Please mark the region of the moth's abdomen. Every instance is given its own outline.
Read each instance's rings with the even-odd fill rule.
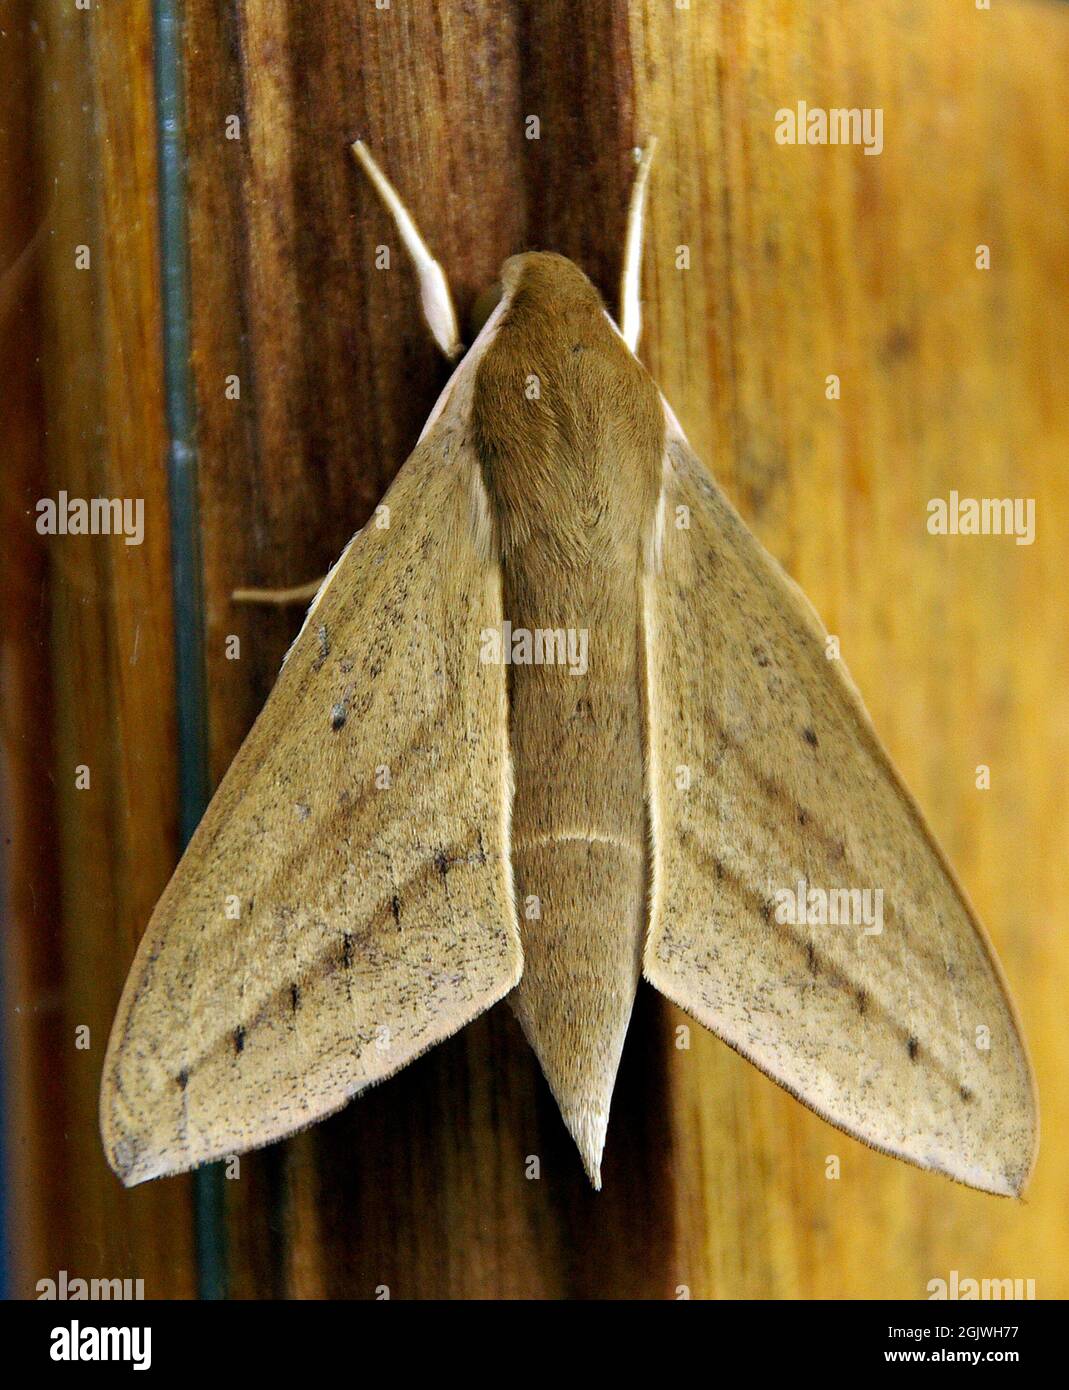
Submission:
[[[515,782],[511,850],[524,960],[521,982],[510,998],[596,1185],[616,1072],[639,978],[646,925],[647,836],[644,779],[645,729],[640,574],[659,494],[664,441],[663,414],[655,385],[612,328],[596,291],[578,268],[558,256],[526,255],[508,262],[502,276],[509,303],[496,336],[479,364],[472,407],[473,432],[501,557],[505,619],[499,655],[508,662],[509,740]]]
[[[515,784],[512,824],[512,858],[524,960],[523,976],[511,1000],[596,1187],[600,1182],[599,1167],[614,1082],[640,973],[646,922],[647,842],[643,777],[644,732],[635,592],[620,575],[620,587],[610,593],[579,592],[573,620],[583,624],[569,649],[586,657],[569,665],[510,665],[510,736]],[[512,637],[535,622],[529,576],[506,575],[505,611],[514,615]]]

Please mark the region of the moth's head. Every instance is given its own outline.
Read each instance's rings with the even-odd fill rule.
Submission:
[[[551,310],[555,308],[562,310],[583,306],[601,311],[603,307],[600,295],[583,271],[569,259],[556,253],[530,252],[509,257],[503,264],[498,281],[482,292],[476,300],[472,315],[473,336],[478,334],[502,299],[507,297],[512,303],[530,305]]]

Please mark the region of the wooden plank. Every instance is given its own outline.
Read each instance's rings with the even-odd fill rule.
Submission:
[[[17,985],[23,1045],[32,1049],[9,1139],[16,1163],[11,1205],[25,1222],[17,1253],[15,1292],[26,1293],[62,1268],[72,1277],[143,1278],[148,1297],[187,1293],[192,1287],[187,1182],[126,1194],[104,1162],[96,1121],[100,1063],[130,954],[175,860],[174,739],[165,439],[162,411],[151,38],[148,15],[25,4],[11,30],[21,37],[29,83],[20,135],[33,176],[12,187],[13,227],[42,228],[29,256],[7,356],[26,391],[19,515],[11,520],[26,567],[21,576],[20,661],[10,807],[20,841],[13,868],[22,908],[11,918],[22,967]],[[72,498],[110,497],[144,502],[144,542],[129,546],[117,535],[38,536],[36,500],[64,491]],[[79,767],[88,769],[88,787],[75,788]]]
[[[651,320],[644,353],[691,438],[769,548],[789,567],[827,621],[891,751],[966,884],[1008,970],[1038,1070],[1045,1139],[1026,1204],[996,1201],[875,1155],[816,1119],[697,1027],[690,1051],[671,1054],[680,1278],[696,1291],[727,1297],[925,1297],[928,1279],[962,1273],[1035,1277],[1039,1297],[1064,1297],[1066,1206],[1065,1048],[1053,1013],[1066,988],[1067,953],[1054,928],[1067,827],[1064,768],[1067,686],[1059,591],[1064,588],[1069,420],[1057,373],[1069,324],[1066,205],[1069,145],[1063,110],[1069,66],[1069,13],[1052,5],[933,6],[898,0],[891,5],[637,6],[632,10],[638,120],[666,142],[652,185]],[[1036,498],[1038,537],[1030,548],[1004,538],[930,537],[925,506],[954,488],[963,496]],[[883,109],[885,150],[777,145],[774,113],[796,104]],[[842,399],[825,399],[826,374],[841,375]],[[976,765],[991,765],[991,790],[976,790]],[[975,248],[992,246],[992,270],[976,269]],[[675,270],[675,247],[691,246],[691,269]],[[824,1178],[828,1155],[840,1157],[841,1179]]]
[[[511,7],[399,7],[388,12],[329,3],[299,14],[260,4],[227,15],[204,3],[187,7],[188,91],[192,253],[214,776],[221,775],[268,690],[301,615],[240,612],[227,601],[234,586],[288,582],[322,573],[370,511],[416,438],[447,372],[423,329],[414,282],[387,219],[347,154],[348,143],[360,134],[396,178],[449,272],[462,318],[509,254],[538,242],[573,250],[613,290],[631,173],[625,15],[550,7],[543,17]],[[592,1198],[516,1023],[501,1008],[344,1113],[286,1149],[245,1159],[231,1195],[235,1292],[291,1289],[370,1297],[384,1283],[398,1295],[558,1294],[600,1287],[594,1263],[578,1269],[569,1232],[605,1215],[627,1279],[640,1279],[643,1249],[664,1239],[661,1139],[643,1123],[615,1139],[613,1196]],[[574,44],[588,102],[580,114],[551,53]],[[654,1116],[664,1087],[641,1065],[632,1070],[636,1106]],[[592,183],[610,204],[594,224],[581,213]],[[526,1154],[541,1155],[547,1179],[533,1184],[523,1176]],[[378,244],[395,246],[391,273],[372,269]],[[241,141],[221,139],[227,114],[241,117]],[[635,1039],[650,1037],[652,1002],[636,1018]],[[241,400],[226,400],[224,383],[232,373],[241,380]],[[541,115],[541,138],[524,139],[528,114]],[[286,1234],[272,1256],[268,1214]],[[241,661],[224,656],[229,634],[241,638]],[[315,98],[296,74],[316,72]],[[415,85],[417,55],[431,86]]]
[[[0,716],[3,726],[0,790],[4,807],[5,943],[4,1058],[18,1058],[6,1079],[5,1154],[13,1197],[6,1210],[14,1269],[54,1270],[62,1248],[62,1170],[49,1159],[63,1127],[64,1094],[60,1076],[49,1061],[63,1046],[60,1004],[63,977],[55,878],[58,871],[54,804],[48,789],[52,757],[50,722],[41,715],[51,704],[51,674],[47,632],[41,631],[42,595],[47,593],[47,559],[43,545],[25,519],[34,516],[43,465],[44,404],[41,366],[26,346],[38,343],[41,302],[38,269],[42,235],[34,190],[35,166],[31,133],[34,105],[30,32],[23,12],[0,51],[0,204],[7,212],[0,222],[0,380],[0,431],[6,463],[5,484],[0,491],[4,534],[8,539],[8,600],[0,608]]]
[[[600,1195],[590,1192],[534,1060],[503,1006],[307,1135],[246,1159],[226,1189],[233,1293],[243,1296],[521,1296],[918,1297],[948,1273],[1035,1278],[1039,1297],[1065,1296],[1067,1088],[1060,1006],[1069,982],[1069,943],[1054,928],[1067,838],[1068,662],[1062,638],[1069,420],[1056,369],[1069,334],[1066,238],[1069,14],[1059,6],[1004,1],[990,11],[898,0],[879,8],[789,0],[779,4],[477,0],[459,6],[185,2],[189,219],[213,782],[219,779],[266,695],[301,614],[239,610],[228,599],[236,584],[296,582],[323,572],[371,509],[414,441],[446,374],[422,326],[415,284],[385,216],[348,157],[348,141],[362,135],[400,187],[452,281],[462,318],[511,252],[544,246],[576,257],[614,305],[633,145],[655,132],[662,142],[651,188],[646,359],[691,437],[759,534],[806,588],[835,633],[885,738],[990,928],[1014,986],[1039,1073],[1046,1135],[1037,1177],[1023,1206],[975,1194],[866,1151],[808,1113],[702,1030],[643,989],[622,1064]],[[129,955],[175,858],[174,730],[148,20],[20,2],[44,35],[34,87],[0,98],[31,127],[27,151],[2,174],[15,202],[0,273],[49,212],[38,270],[0,325],[0,361],[21,388],[11,416],[19,611],[46,615],[5,649],[6,802],[18,827],[10,857],[20,1000],[39,1011],[7,1022],[31,1057],[17,1070],[16,1137],[21,1289],[54,1270],[144,1277],[150,1295],[193,1290],[187,1181],[174,1179],[124,1194],[104,1168],[94,1126],[98,1063]],[[145,545],[39,539],[15,513],[59,489],[146,498]],[[926,502],[949,494],[1036,497],[1036,544],[926,534]],[[777,145],[774,113],[799,101],[883,109],[884,152]],[[41,376],[19,348],[40,311]],[[91,765],[91,793],[73,791],[73,764]],[[92,272],[72,271],[74,245],[92,247]],[[69,1044],[76,1022],[91,1025],[89,1054]],[[373,268],[378,245],[394,246],[390,273]],[[992,246],[992,269],[975,269],[977,244]],[[991,765],[991,790],[975,788],[976,765]],[[827,374],[840,375],[842,399],[826,399]]]
[[[868,18],[846,7],[492,5],[357,11],[329,2],[301,15],[251,3],[226,20],[205,4],[189,9],[192,217],[216,776],[221,773],[268,688],[299,615],[235,614],[225,596],[238,582],[288,583],[324,571],[406,453],[444,377],[420,323],[411,274],[376,274],[373,248],[393,240],[389,224],[346,160],[345,144],[359,133],[399,183],[452,279],[462,314],[508,252],[545,245],[578,258],[613,302],[634,142],[660,134],[647,267],[653,316],[645,351],[695,440],[764,537],[807,584],[841,636],[887,737],[973,881],[995,893],[998,880],[970,854],[969,829],[998,799],[969,793],[975,708],[985,685],[954,678],[961,660],[978,663],[978,606],[996,643],[1022,552],[994,546],[962,554],[967,570],[948,594],[948,550],[923,533],[923,500],[952,486],[997,489],[1021,478],[1012,442],[1044,447],[1034,414],[1048,374],[1025,353],[1013,365],[1013,392],[995,394],[1007,304],[1030,326],[1037,309],[1029,277],[1056,274],[1057,235],[1036,223],[1043,205],[1017,193],[1037,159],[1052,189],[1063,139],[1056,116],[1065,16],[1035,7],[955,17],[903,3]],[[985,1269],[1000,1251],[970,1214],[991,1204],[863,1152],[798,1107],[697,1028],[688,1053],[670,1047],[677,1018],[649,999],[638,1012],[614,1108],[603,1195],[585,1192],[530,1057],[502,1009],[284,1152],[246,1161],[241,1229],[280,1203],[286,1270],[264,1270],[251,1246],[236,1261],[239,1285],[365,1296],[385,1282],[398,1294],[666,1294],[685,1283],[697,1294],[915,1292],[930,1263],[900,1253],[926,1229],[944,1233],[934,1272],[953,1261],[954,1240]],[[784,149],[771,139],[776,108],[824,89],[827,104],[883,105],[889,125],[886,152]],[[1027,135],[1000,135],[1016,161],[987,159],[1006,109],[1028,99]],[[986,757],[996,758],[1013,729],[1013,703],[987,715]],[[999,238],[1002,264],[987,282],[973,267],[973,244]],[[1033,94],[1034,34],[1050,60],[1047,108]],[[1011,917],[998,936],[1009,961],[1026,949],[1026,924]],[[1020,252],[985,210],[1015,206]],[[834,1186],[823,1179],[824,1152],[843,1153],[849,1174]],[[224,111],[242,115],[242,140],[226,146],[218,136]],[[519,1167],[526,1152],[543,1155],[544,1182],[523,1182]],[[844,400],[825,401],[824,374],[843,376]],[[221,657],[226,633],[242,636],[242,662]],[[1032,454],[1030,487],[1058,488]],[[229,371],[242,378],[241,404],[223,399]],[[678,243],[692,246],[691,272],[673,269]],[[530,115],[540,119],[539,141],[524,139]],[[896,681],[878,679],[891,654]]]

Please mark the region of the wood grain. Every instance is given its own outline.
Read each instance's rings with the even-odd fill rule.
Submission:
[[[16,1250],[15,1291],[24,1294],[65,1268],[72,1277],[143,1278],[148,1296],[192,1290],[189,1203],[184,1181],[127,1202],[103,1162],[96,1117],[99,1069],[128,958],[176,856],[172,646],[155,202],[154,113],[149,22],[105,10],[23,4],[11,31],[22,38],[30,93],[16,145],[29,174],[12,192],[26,234],[39,227],[10,310],[8,354],[24,387],[19,505],[9,533],[16,537],[21,606],[12,647],[5,645],[5,710],[9,668],[18,674],[4,748],[16,774],[7,791],[18,847],[8,866],[15,889],[11,936],[22,967],[15,979],[15,1075],[22,1100],[8,1138],[15,1161],[12,1204],[22,1230]],[[36,502],[65,489],[72,498],[115,497],[144,500],[144,542],[130,547],[118,536],[38,536]],[[74,786],[78,766],[89,768],[88,788]],[[76,267],[76,248],[89,248],[88,268]],[[75,1045],[79,1028],[88,1029],[88,1048]]]
[[[39,1259],[45,1273],[62,1247],[62,1170],[50,1157],[62,1131],[65,1098],[61,1076],[48,1061],[64,1047],[61,1002],[63,975],[56,876],[58,856],[54,801],[50,791],[52,728],[41,712],[50,708],[51,680],[47,622],[47,556],[24,517],[33,514],[43,468],[44,392],[41,367],[25,346],[39,341],[41,297],[38,267],[42,235],[36,198],[34,148],[27,136],[32,124],[35,98],[29,29],[23,13],[4,50],[0,129],[0,204],[9,211],[0,221],[0,380],[0,436],[6,465],[0,501],[6,549],[7,601],[0,608],[0,714],[3,736],[0,788],[4,810],[4,1056],[21,1060],[6,1082],[5,1151],[13,1192],[19,1196],[7,1212],[13,1261],[20,1268]]]
[[[374,270],[375,248],[394,234],[345,149],[360,134],[405,195],[452,283],[462,319],[510,252],[545,247],[576,257],[614,305],[633,145],[655,132],[644,355],[693,442],[762,539],[804,586],[841,644],[878,727],[989,928],[1013,985],[1039,1076],[1044,1134],[1037,1174],[1024,1205],[996,1201],[874,1155],[817,1120],[697,1026],[679,1050],[681,1016],[641,989],[616,1093],[600,1194],[590,1193],[536,1063],[502,1007],[314,1131],[249,1159],[227,1188],[233,1293],[260,1296],[563,1296],[924,1297],[927,1280],[950,1273],[1034,1278],[1040,1298],[1066,1295],[1067,1050],[1061,1018],[1069,971],[1059,889],[1067,845],[1069,685],[1063,618],[1069,419],[1057,372],[1068,336],[1069,12],[1053,4],[834,4],[560,0],[428,5],[185,0],[189,213],[213,782],[219,779],[266,695],[301,615],[234,609],[234,585],[296,582],[320,574],[367,515],[412,445],[446,373],[421,323],[414,280],[396,248],[391,272]],[[23,498],[98,490],[147,498],[144,547],[40,539],[15,527],[22,645],[5,642],[6,800],[19,831],[9,864],[25,998],[57,990],[62,1051],[44,1056],[52,1025],[21,1029],[15,1205],[25,1217],[19,1287],[56,1270],[145,1276],[151,1294],[192,1291],[187,1190],[181,1179],[125,1193],[105,1169],[95,1132],[95,1095],[104,1037],[133,946],[175,858],[173,703],[155,229],[150,39],[145,18],[71,14],[21,0],[22,29],[36,13],[44,35],[33,90],[2,100],[23,112],[31,145],[3,269],[43,215],[54,175],[62,192],[5,368],[37,317],[43,370],[17,375],[24,407],[10,427]],[[926,535],[925,504],[955,488],[964,495],[1036,497],[1037,543]],[[884,108],[885,151],[776,145],[773,113],[797,102]],[[92,275],[74,276],[71,247],[99,245]],[[93,765],[93,793],[73,793],[71,766]],[[73,1052],[73,1023],[92,1023],[93,1050]],[[37,734],[48,680],[54,691],[46,736]],[[992,246],[992,270],[974,268],[977,244]],[[842,400],[824,397],[830,372],[842,377]],[[975,789],[978,763],[991,765],[991,790]],[[524,1177],[529,1154],[541,1156],[541,1180]],[[227,635],[241,637],[241,659],[226,660]],[[529,114],[540,116],[541,139],[524,139]]]
[[[651,318],[645,356],[694,443],[766,544],[797,578],[835,634],[881,734],[966,886],[1006,965],[1039,1076],[1042,1136],[1038,1171],[1023,1205],[994,1201],[884,1160],[816,1121],[699,1029],[670,1069],[677,1148],[675,1210],[686,1283],[725,1296],[924,1297],[927,1281],[956,1269],[1036,1278],[1039,1297],[1065,1296],[1065,1270],[1051,1227],[1065,1228],[1065,1052],[1051,1014],[1067,983],[1057,876],[1067,834],[1059,755],[1066,738],[1066,661],[1057,593],[1065,578],[1067,416],[1055,383],[1067,322],[1067,137],[1062,117],[1069,14],[1052,5],[1007,5],[994,12],[899,2],[881,8],[800,4],[636,10],[633,23],[638,117],[668,141],[652,186]],[[925,532],[926,503],[956,488],[963,496],[1036,497],[1038,540],[1026,549],[1004,538],[933,538]],[[775,145],[774,111],[798,102],[885,109],[885,153]],[[672,254],[679,243],[692,245],[692,270],[676,272]],[[825,400],[825,375],[841,374],[842,400]],[[975,269],[977,244],[992,245],[992,271]],[[977,764],[992,766],[992,790],[975,789]],[[1051,85],[1034,82],[1036,60],[1052,62]],[[824,1179],[828,1154],[841,1159],[841,1180]]]

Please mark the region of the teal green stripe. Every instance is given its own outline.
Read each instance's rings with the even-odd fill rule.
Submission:
[[[208,798],[206,679],[204,661],[202,579],[197,481],[196,424],[190,348],[190,307],[182,75],[182,0],[154,0],[155,68],[165,404],[169,439],[168,451],[177,702],[180,835],[184,847],[202,817]],[[195,1246],[199,1297],[221,1299],[227,1293],[227,1259],[222,1165],[216,1164],[194,1173]]]

